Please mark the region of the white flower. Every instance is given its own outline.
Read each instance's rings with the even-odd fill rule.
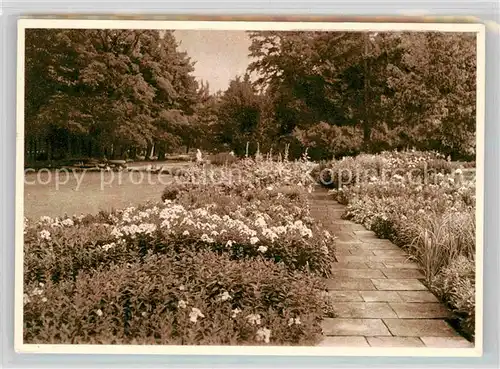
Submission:
[[[205,317],[201,311],[197,308],[192,308],[190,314],[189,314],[191,322],[196,323],[198,318],[203,318]]]
[[[201,237],[201,241],[209,243],[211,243],[215,242],[213,238],[209,237],[208,235],[204,233]]]
[[[40,300],[43,302],[47,302],[47,298],[45,297],[44,297]]]
[[[38,288],[36,288],[32,291],[32,295],[41,295],[43,292],[43,290]]]
[[[51,239],[51,235],[49,231],[45,230],[42,230],[40,233],[40,238],[47,240],[50,240]]]
[[[268,343],[270,342],[271,330],[270,330],[266,328],[260,328],[257,332],[257,333],[256,337],[258,341],[265,341],[263,342]]]
[[[68,218],[64,220],[61,223],[62,225],[67,226],[69,227],[74,225],[74,223],[72,219]]]
[[[102,316],[103,314],[102,310],[100,309],[99,308],[96,312],[96,313],[98,316]]]
[[[227,247],[231,247],[233,245],[233,241],[229,240],[227,241],[225,246]]]
[[[254,225],[261,228],[265,228],[267,226],[265,220],[262,216],[259,216],[256,220],[254,224],[256,224]]]
[[[52,221],[52,219],[50,217],[46,216],[41,216],[40,219],[41,222],[44,223],[51,223]]]
[[[298,317],[296,318],[290,318],[288,322],[288,326],[295,325],[293,324],[300,325],[301,323],[300,318]]]
[[[242,312],[242,310],[238,308],[236,308],[232,310],[232,318],[236,318],[237,315]]]
[[[220,297],[221,300],[224,301],[231,300],[232,298],[228,292],[226,290]]]
[[[462,174],[462,170],[459,168],[458,167],[455,171],[455,174],[460,175]]]
[[[179,290],[184,291],[185,290],[185,286],[184,285],[180,285],[182,286],[179,286]]]
[[[179,308],[185,308],[187,307],[187,303],[183,300],[179,300],[178,305]]]
[[[261,316],[258,314],[251,314],[247,316],[247,320],[250,321],[248,322],[254,325],[260,325],[261,323]]]
[[[31,301],[28,294],[23,294],[23,304],[25,304],[31,302]]]
[[[141,315],[144,317],[146,317],[147,313],[146,312],[142,312]]]
[[[251,237],[250,239],[250,243],[253,245],[259,242],[259,239],[258,238],[254,236],[255,237]]]
[[[269,249],[265,246],[260,246],[258,249],[259,252],[264,253]]]
[[[271,191],[273,191],[274,187],[273,189],[273,186],[268,186],[266,189],[266,190]]]
[[[102,248],[106,251],[107,251],[117,245],[113,242],[112,243],[103,245]]]
[[[184,236],[189,236],[190,235],[189,231],[185,230],[182,234]]]
[[[111,231],[111,235],[115,237],[116,238],[121,238],[123,235],[121,231],[117,228],[116,227]]]

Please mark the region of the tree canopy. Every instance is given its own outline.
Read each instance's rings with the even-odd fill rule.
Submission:
[[[300,155],[307,146],[314,159],[407,147],[437,150],[455,157],[473,157],[475,150],[476,56],[475,34],[427,32],[327,32],[271,31],[247,32],[251,42],[249,49],[250,62],[246,74],[234,77],[224,92],[211,93],[207,82],[196,80],[193,74],[195,62],[185,53],[180,51],[172,31],[142,30],[101,30],[33,29],[26,32],[26,76],[25,93],[26,157],[31,160],[81,156],[89,157],[162,156],[168,152],[196,147],[208,150],[231,150],[240,155],[245,153],[247,142],[255,149],[270,150],[281,145],[292,144],[292,154]]]

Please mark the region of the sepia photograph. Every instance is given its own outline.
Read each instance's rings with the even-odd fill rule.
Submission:
[[[222,354],[311,355],[421,355],[478,356],[482,349],[482,250],[484,91],[484,28],[478,24],[400,23],[177,21],[23,19],[19,21],[16,228],[16,349],[21,352],[214,354],[214,347]]]

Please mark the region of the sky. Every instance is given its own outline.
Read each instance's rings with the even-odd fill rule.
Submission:
[[[230,80],[236,76],[244,74],[250,61],[248,49],[250,45],[250,40],[245,31],[220,31],[186,30],[177,30],[173,32],[179,44],[179,51],[186,51],[193,61],[196,61],[194,75],[198,78],[209,82],[210,92],[214,92],[227,89]]]

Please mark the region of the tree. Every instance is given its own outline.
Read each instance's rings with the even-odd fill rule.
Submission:
[[[120,155],[131,148],[147,146],[148,150],[156,144],[165,145],[167,140],[166,128],[161,119],[168,110],[176,109],[190,115],[197,98],[197,83],[192,75],[193,65],[185,53],[178,52],[176,43],[171,31],[139,30],[28,30],[27,35],[26,64],[27,106],[26,115],[27,131],[36,135],[43,132],[36,129],[37,125],[43,127],[50,147],[56,147],[67,154],[71,141],[79,143],[79,152],[88,156],[99,155],[113,156]],[[66,137],[66,143],[59,142],[62,135]]]
[[[242,77],[238,76],[229,83],[229,87],[223,94],[218,105],[218,123],[215,132],[216,140],[221,144],[233,150],[238,154],[242,154],[245,152],[246,142],[250,141],[257,131],[260,122],[262,98],[253,85],[248,74],[246,74]]]
[[[384,46],[387,38],[383,35],[358,32],[252,32],[250,36],[252,40],[250,51],[251,56],[256,59],[249,68],[262,76],[257,83],[267,86],[276,97],[276,116],[282,125],[282,134],[290,133],[296,128],[306,129],[310,126],[322,122],[334,125],[363,125],[365,142],[370,140],[372,126],[375,120],[370,109],[379,83],[372,74],[372,70],[383,60],[388,59]]]
[[[401,46],[403,50],[402,61],[397,65],[391,65],[387,79],[394,95],[386,107],[392,111],[393,126],[401,132],[408,144],[423,148],[431,148],[456,157],[472,156],[475,152],[476,112],[476,60],[475,35],[433,32],[402,34]]]
[[[261,77],[256,82],[271,97],[274,107],[274,118],[280,128],[280,135],[286,136],[292,134],[305,146],[320,132],[344,136],[339,130],[329,129],[325,124],[339,127],[350,126],[362,129],[363,143],[359,150],[376,152],[382,148],[416,146],[422,149],[435,149],[456,157],[467,153],[472,154],[475,140],[475,66],[476,56],[474,35],[448,34],[436,32],[390,33],[343,32],[251,32],[250,54],[254,59],[248,69]],[[331,149],[323,140],[325,153]]]

